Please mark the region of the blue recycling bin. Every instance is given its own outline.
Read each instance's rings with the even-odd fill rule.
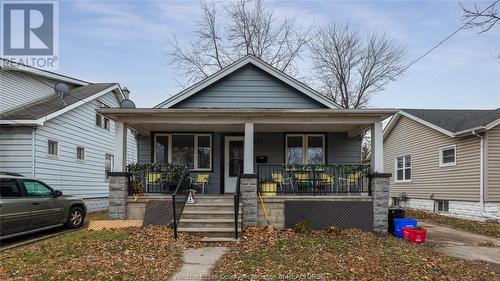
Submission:
[[[394,231],[393,235],[398,238],[402,238],[403,236],[402,228],[405,227],[411,227],[416,228],[417,226],[417,219],[411,218],[396,218],[398,219],[394,219]]]

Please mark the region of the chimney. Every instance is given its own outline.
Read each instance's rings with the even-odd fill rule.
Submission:
[[[130,92],[127,87],[122,87],[122,92],[127,100],[128,99],[129,99]]]

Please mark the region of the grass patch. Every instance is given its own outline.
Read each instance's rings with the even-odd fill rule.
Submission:
[[[433,223],[448,226],[457,229],[475,233],[484,235],[496,238],[500,238],[500,223],[496,222],[485,222],[462,219],[433,213],[419,210],[411,209],[407,209],[405,212],[405,216],[419,219],[425,222]]]
[[[244,240],[239,247],[235,247],[218,261],[213,270],[213,275],[225,280],[286,280],[290,279],[301,280],[308,278],[312,280],[498,280],[499,276],[494,273],[492,265],[477,261],[468,261],[447,257],[425,246],[413,245],[389,236],[380,236],[359,230],[331,231],[316,231],[306,234],[298,234],[292,231],[266,231],[259,228],[249,228],[243,233]]]
[[[182,245],[173,240],[172,229],[165,227],[143,227],[109,231],[90,231],[86,229],[65,234],[22,247],[3,251],[0,254],[0,280],[18,279],[25,280],[165,280],[180,266],[182,259]]]

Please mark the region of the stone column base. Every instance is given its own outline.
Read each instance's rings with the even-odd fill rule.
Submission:
[[[387,233],[388,229],[388,217],[389,197],[390,177],[393,176],[389,173],[375,173],[371,175],[371,185],[373,200],[373,228],[374,232],[383,234]]]
[[[122,220],[126,219],[126,210],[128,190],[128,174],[125,172],[111,172],[108,174],[109,178],[109,218],[113,220]]]
[[[245,174],[240,176],[240,186],[242,209],[242,225],[244,226],[257,224],[257,189],[258,179],[257,175],[253,174]]]

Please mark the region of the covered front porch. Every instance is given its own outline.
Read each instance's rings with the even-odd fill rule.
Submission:
[[[200,194],[222,194],[235,192],[238,174],[257,175],[259,191],[265,196],[302,195],[357,195],[370,193],[370,186],[367,178],[370,172],[383,172],[382,120],[394,113],[394,110],[334,110],[322,109],[308,110],[286,109],[113,109],[99,109],[102,114],[109,116],[117,122],[117,143],[114,168],[117,172],[126,171],[126,139],[120,132],[129,126],[139,132],[138,163],[185,163],[189,168],[189,173],[194,184],[198,179],[208,177],[208,181],[195,186]],[[172,188],[159,183],[154,171],[149,171],[144,174],[144,193],[172,193]],[[362,133],[371,129],[371,165],[362,165],[361,153]]]

